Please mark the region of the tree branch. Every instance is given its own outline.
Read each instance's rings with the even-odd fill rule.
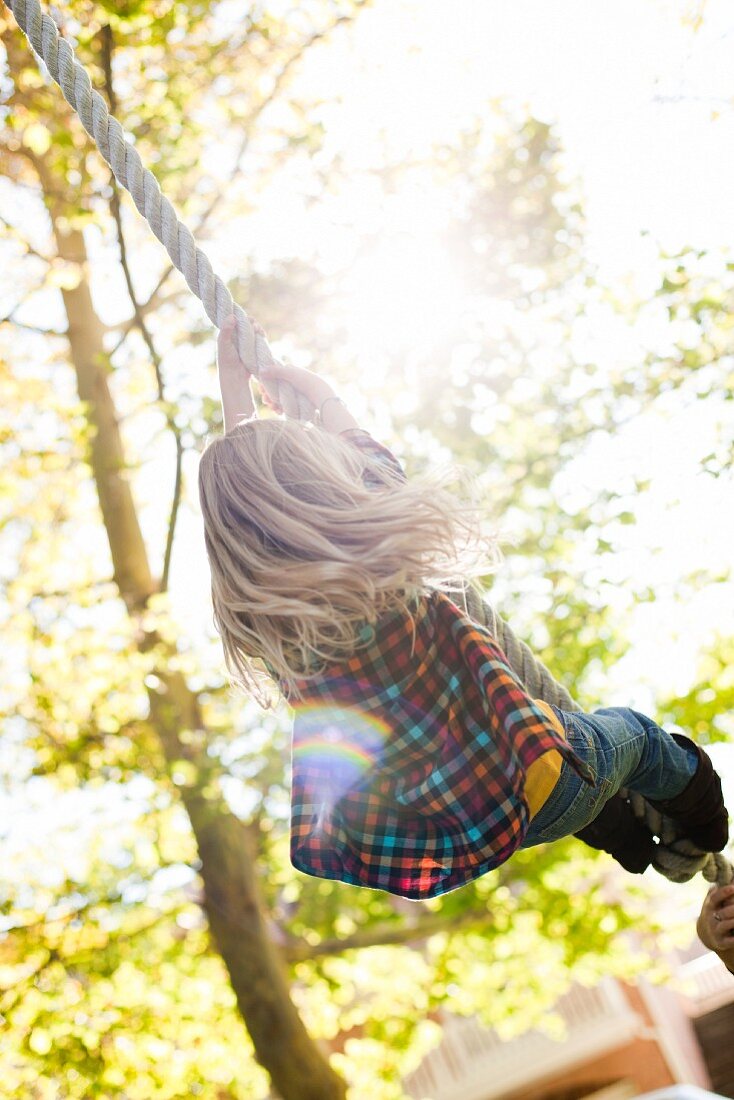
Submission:
[[[74,593],[87,593],[93,590],[101,590],[106,589],[112,594],[117,592],[114,577],[111,577],[68,587],[62,590],[46,590],[40,589],[33,592],[28,600],[68,599],[73,597]]]
[[[155,309],[162,305],[173,302],[188,296],[190,292],[187,287],[177,289],[162,297],[158,298],[158,291],[162,283],[157,286],[145,301],[139,304],[140,311],[144,317]],[[118,341],[108,354],[113,357],[123,344],[132,330],[136,328],[136,318],[134,314],[133,316],[115,325],[107,326],[107,331],[119,333]]]
[[[11,324],[26,331],[43,335],[51,335],[64,337],[68,335],[67,329],[61,330],[49,329],[19,321],[14,315],[16,311],[22,303],[20,303],[11,310],[4,317],[0,318],[0,325],[7,324]]]
[[[167,424],[174,437],[176,452],[174,486],[159,591],[166,591],[168,583],[176,521],[181,500],[183,447],[180,430],[176,424],[172,409],[166,399],[162,370],[162,361],[157,351],[135,291],[128,260],[126,244],[122,222],[120,193],[116,178],[111,171],[110,176],[111,189],[110,206],[115,224],[121,263],[128,292],[134,312],[134,324],[139,330],[149,352],[154,368],[159,398]],[[112,68],[112,58],[114,46],[113,31],[108,23],[102,29],[102,58],[106,89],[111,113],[116,115],[117,103],[113,85]]]
[[[288,963],[310,960],[318,957],[342,954],[347,951],[376,946],[386,946],[403,945],[420,941],[440,932],[456,932],[472,926],[481,926],[491,921],[492,913],[488,911],[469,911],[460,915],[431,914],[421,917],[412,924],[405,924],[397,927],[390,921],[343,938],[326,939],[314,945],[301,941],[285,945],[282,949],[284,957]]]
[[[250,137],[250,130],[268,107],[272,104],[279,94],[293,69],[313,45],[329,36],[339,26],[354,19],[356,13],[342,14],[325,28],[314,33],[298,45],[292,54],[285,61],[276,77],[270,90],[241,122],[245,132],[235,157],[233,167],[225,184],[218,187],[215,196],[199,220],[194,235],[199,235],[218,206],[226,189],[233,183],[241,168],[241,162],[248,148]],[[357,7],[363,6],[368,0],[358,0]]]
[[[52,264],[52,258],[45,255],[36,250],[27,240],[17,227],[7,220],[4,216],[0,215],[0,224],[7,230],[7,236],[5,239],[11,238],[19,242],[25,248],[25,255],[31,255],[41,260],[47,264]]]
[[[293,69],[313,45],[331,35],[339,26],[356,18],[357,10],[367,4],[370,0],[356,0],[355,11],[338,17],[327,27],[314,33],[301,43],[285,61],[270,90],[248,114],[240,122],[245,132],[236,153],[233,166],[226,180],[217,186],[215,195],[191,232],[196,239],[200,236],[222,199],[241,171],[242,163],[250,142],[250,131],[262,114],[274,101],[282,89]],[[144,313],[155,305],[158,294],[176,268],[171,264],[164,269],[154,289],[146,301],[140,307]],[[112,354],[123,344],[134,324],[134,319],[122,334]]]
[[[5,929],[5,935],[13,935],[60,925],[76,920],[91,910],[101,906],[112,906],[118,903],[124,903],[124,890],[118,887],[108,893],[94,897],[89,897],[82,903],[53,918],[41,917],[37,920],[11,925]],[[184,861],[178,860],[164,860],[155,866],[150,876],[140,878],[134,885],[150,885],[159,872],[168,868],[180,867]],[[180,905],[164,912],[178,912],[184,905]]]
[[[4,1015],[11,1011],[24,995],[25,988],[31,983],[35,984],[38,978],[55,963],[60,963],[67,973],[83,959],[97,956],[100,948],[96,945],[88,948],[82,948],[72,955],[64,957],[61,947],[46,947],[47,957],[31,972],[0,988],[0,1006]],[[179,912],[183,910],[183,905],[167,910],[159,911],[154,918],[129,932],[123,933],[115,937],[118,941],[129,942],[158,926],[169,921]]]

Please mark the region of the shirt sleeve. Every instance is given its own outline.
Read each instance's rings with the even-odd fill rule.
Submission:
[[[361,428],[349,428],[339,434],[369,457],[372,463],[392,471],[404,482],[408,479],[400,462],[388,448],[376,440],[365,430]],[[377,488],[384,487],[385,483],[377,471],[367,468],[364,475],[364,483],[369,488]]]
[[[462,624],[462,616],[456,621],[450,611],[451,601],[443,595],[439,603],[439,615],[446,631],[451,633],[463,661],[469,670],[483,697],[489,704],[488,718],[497,738],[510,744],[523,753],[526,766],[551,749],[556,749],[588,786],[595,787],[596,779],[593,769],[581,759],[549,718],[544,708],[527,695],[517,675],[511,667],[505,654],[485,626],[472,622],[468,628]]]

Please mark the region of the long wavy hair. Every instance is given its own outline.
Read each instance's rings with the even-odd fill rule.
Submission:
[[[226,666],[235,683],[267,709],[278,699],[274,680],[287,699],[301,698],[293,678],[309,680],[361,648],[360,629],[392,611],[415,611],[415,601],[433,590],[460,591],[457,575],[466,579],[490,573],[500,558],[496,537],[484,533],[469,474],[455,466],[423,473],[408,482],[342,437],[301,421],[268,418],[243,421],[224,435],[210,439],[200,457],[199,492],[211,576],[214,624],[222,639]],[[367,489],[362,477],[368,466],[379,487]]]

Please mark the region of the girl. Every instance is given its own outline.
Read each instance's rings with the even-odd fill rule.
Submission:
[[[620,862],[640,871],[650,863],[656,845],[649,831],[620,812],[619,787],[638,792],[677,821],[688,837],[704,851],[720,851],[727,843],[728,823],[719,780],[707,756],[687,738],[662,731],[652,720],[627,708],[606,708],[590,714],[568,713],[527,696],[488,630],[472,621],[448,595],[463,592],[451,577],[485,575],[498,557],[491,541],[480,535],[475,509],[456,500],[436,474],[408,481],[396,457],[361,428],[325,380],[306,370],[275,363],[268,374],[299,389],[317,409],[316,423],[256,417],[247,370],[236,354],[231,320],[220,333],[218,360],[226,434],[209,442],[200,459],[199,489],[211,575],[214,615],[229,672],[266,707],[272,700],[266,686],[275,682],[294,707],[291,849],[292,864],[306,873],[422,899],[445,893],[501,865],[515,850],[576,833],[594,846],[614,851],[618,833],[625,838]]]

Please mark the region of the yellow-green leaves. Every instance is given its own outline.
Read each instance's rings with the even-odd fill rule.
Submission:
[[[23,144],[35,154],[41,156],[47,152],[50,147],[53,136],[51,132],[41,123],[33,123],[25,128],[22,137]]]

